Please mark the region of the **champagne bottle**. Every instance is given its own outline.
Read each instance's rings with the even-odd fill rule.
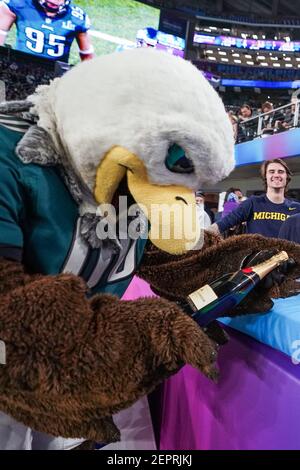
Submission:
[[[233,273],[226,274],[218,278],[211,283],[204,286],[188,295],[186,304],[182,306],[193,318],[200,326],[204,327],[217,318],[224,316],[241,302],[252,289],[268,274],[282,263],[289,259],[286,251],[283,251],[271,257],[270,259],[251,267],[247,267]]]

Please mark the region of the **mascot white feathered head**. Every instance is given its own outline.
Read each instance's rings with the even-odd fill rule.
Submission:
[[[34,105],[33,112],[38,116],[38,125],[49,133],[57,151],[73,169],[77,176],[93,195],[97,203],[110,203],[123,177],[127,176],[129,190],[136,202],[147,208],[152,204],[178,204],[194,205],[194,191],[207,183],[212,184],[226,177],[234,167],[234,145],[232,128],[220,98],[198,69],[186,61],[163,52],[146,49],[138,49],[112,54],[81,63],[48,86],[40,88],[30,99]],[[166,251],[177,253],[185,251],[186,240],[170,239],[152,241]],[[150,215],[151,231],[154,222]]]

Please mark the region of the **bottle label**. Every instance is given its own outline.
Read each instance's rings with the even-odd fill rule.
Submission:
[[[206,285],[190,294],[188,297],[196,307],[196,310],[199,310],[203,308],[218,298],[218,297],[214,291],[209,285]]]

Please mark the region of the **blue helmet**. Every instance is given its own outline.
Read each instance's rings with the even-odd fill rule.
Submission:
[[[43,0],[34,0],[35,3],[40,7],[47,12],[51,13],[55,13],[59,15],[64,14],[67,10],[71,2],[71,0],[64,0],[64,2],[60,5],[54,5],[51,1]]]
[[[136,41],[139,47],[140,46],[150,46],[155,47],[157,43],[157,30],[153,28],[149,27],[138,30],[136,36]]]

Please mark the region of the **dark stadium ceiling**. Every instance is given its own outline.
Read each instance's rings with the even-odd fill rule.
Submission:
[[[167,8],[187,11],[187,9],[197,14],[197,11],[204,11],[207,13],[223,15],[241,15],[264,18],[288,18],[295,17],[299,18],[300,6],[300,0],[137,0],[143,3],[161,8]]]
[[[291,1],[289,0],[231,0],[203,1],[200,0],[197,2],[201,9],[200,3],[206,3],[210,11],[214,11],[222,14],[243,14],[247,15],[272,18],[276,18],[280,16],[291,17],[299,16],[300,1],[296,0]]]

